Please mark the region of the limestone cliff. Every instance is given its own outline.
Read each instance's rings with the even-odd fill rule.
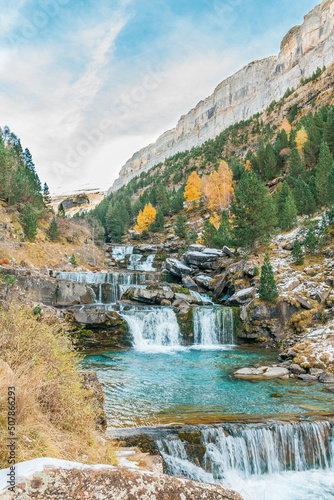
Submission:
[[[108,192],[114,191],[127,184],[132,178],[178,152],[185,151],[202,144],[207,140],[215,137],[230,125],[242,120],[246,120],[256,113],[265,110],[272,100],[279,100],[288,88],[297,87],[302,77],[309,77],[318,67],[329,66],[334,62],[334,0],[325,0],[305,16],[303,25],[292,28],[284,38],[278,55],[261,60],[252,62],[234,75],[220,83],[211,96],[202,101],[186,115],[181,117],[176,127],[160,136],[156,142],[135,153],[122,168],[119,177]]]

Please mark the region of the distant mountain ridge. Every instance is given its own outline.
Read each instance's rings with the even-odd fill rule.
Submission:
[[[274,100],[279,100],[289,87],[297,87],[300,82],[301,78],[310,76],[318,67],[329,66],[334,63],[334,0],[325,0],[305,16],[303,24],[292,28],[282,40],[279,55],[252,62],[236,73],[219,84],[211,96],[199,102],[195,108],[181,117],[176,127],[166,132],[153,143],[137,152],[126,163],[122,168],[118,178],[107,193],[116,191],[136,176],[177,153],[199,146],[209,139],[213,139],[230,125],[242,120],[246,120],[256,113],[261,112]]]

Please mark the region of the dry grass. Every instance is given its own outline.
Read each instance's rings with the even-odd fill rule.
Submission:
[[[82,388],[78,364],[79,359],[66,336],[61,333],[55,319],[46,321],[37,319],[30,310],[21,304],[12,303],[4,309],[0,309],[0,358],[9,364],[12,372],[2,375],[0,382],[0,467],[7,467],[8,452],[6,447],[7,429],[7,396],[8,386],[16,386],[16,428],[18,440],[17,461],[21,461],[46,456],[90,463],[115,463],[115,451],[111,443],[105,441],[103,437],[96,429],[95,415],[87,391]]]

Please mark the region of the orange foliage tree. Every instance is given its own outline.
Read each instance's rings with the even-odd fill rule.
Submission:
[[[212,173],[208,178],[204,179],[202,185],[206,199],[208,203],[208,208],[213,211],[218,210],[222,210],[228,207],[233,193],[232,180],[233,182],[233,174],[227,163],[225,161],[221,161],[219,166],[218,171]]]
[[[192,172],[188,179],[187,184],[186,184],[184,193],[185,201],[190,204],[190,209],[194,206],[196,202],[200,201],[202,192],[201,191],[201,181],[196,171]]]
[[[137,223],[134,228],[135,231],[138,232],[142,233],[144,230],[148,230],[150,224],[154,222],[156,217],[156,211],[154,207],[150,203],[145,206],[144,210],[139,212],[137,219]]]
[[[281,129],[284,129],[286,132],[289,139],[291,131],[292,128],[290,123],[287,118],[284,118],[284,119],[281,125]]]

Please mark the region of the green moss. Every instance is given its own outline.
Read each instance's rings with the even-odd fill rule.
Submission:
[[[240,317],[240,308],[238,307],[232,307],[233,313],[233,322],[234,334],[236,337],[240,337],[245,329],[244,323],[242,321]]]
[[[193,327],[193,308],[189,308],[187,312],[185,313],[181,313],[177,314],[177,318],[180,328],[181,334],[183,338],[183,344],[188,345],[193,344],[194,340]]]

